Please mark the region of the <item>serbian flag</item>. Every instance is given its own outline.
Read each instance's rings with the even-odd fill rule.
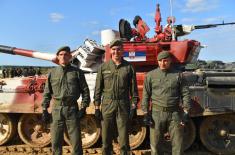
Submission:
[[[133,52],[129,51],[124,51],[123,56],[123,57],[126,61],[133,62],[146,61],[146,51],[137,51]]]

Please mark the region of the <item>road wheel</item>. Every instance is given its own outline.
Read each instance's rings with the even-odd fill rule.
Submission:
[[[16,132],[16,123],[6,114],[2,114],[4,113],[0,114],[0,145],[2,145],[10,141],[14,136]]]
[[[133,149],[134,149],[140,146],[143,142],[146,136],[146,128],[142,123],[141,119],[135,119],[131,122],[131,126],[129,132],[129,136],[130,148]]]
[[[229,115],[219,115],[215,116],[210,116],[203,120],[202,124],[200,126],[200,138],[204,146],[209,150],[217,154],[235,154],[235,116]]]
[[[32,147],[42,147],[47,146],[51,141],[50,126],[51,125],[42,123],[41,119],[41,115],[37,114],[23,114],[20,118],[19,122],[18,123],[18,132],[21,139],[24,143],[29,145]]]
[[[142,124],[142,120],[139,118],[137,118],[133,120],[130,123],[130,127],[128,132],[129,136],[129,142],[131,150],[132,150],[138,147],[142,144],[145,139],[146,135],[146,127]],[[117,126],[115,125],[113,133],[114,133],[114,136],[113,145],[116,150],[117,151],[118,151],[120,147],[119,144],[119,138],[117,128]]]
[[[82,144],[83,148],[88,148],[94,145],[98,140],[100,136],[101,132],[100,125],[99,125],[94,117],[90,115],[86,115],[85,117],[81,119],[80,124],[81,130]],[[69,137],[67,132],[66,130],[64,138],[65,142],[69,145],[71,145],[70,142]]]

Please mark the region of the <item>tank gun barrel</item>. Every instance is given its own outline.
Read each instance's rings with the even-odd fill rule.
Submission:
[[[224,22],[220,24],[214,24],[200,25],[196,25],[195,24],[194,29],[202,29],[211,28],[224,25],[234,25],[235,23],[235,22],[225,23]]]
[[[225,23],[224,22],[220,24],[215,24],[199,25],[175,25],[174,27],[176,31],[176,36],[183,36],[189,34],[194,30],[198,29],[202,29],[213,28],[218,26],[229,25],[235,25],[235,22]]]
[[[96,72],[99,66],[102,62],[102,56],[105,52],[105,51],[104,47],[96,43],[96,41],[88,39],[87,38],[84,42],[84,45],[81,46],[75,50],[71,51],[72,58],[70,60],[73,65],[76,65],[82,69],[82,70],[92,72]],[[2,45],[0,45],[0,53],[10,54],[14,55],[18,55],[27,57],[40,59],[50,61],[54,63],[58,64],[58,60],[56,54],[47,53],[30,50],[13,47]]]
[[[0,53],[10,54],[15,55],[19,55],[27,57],[35,58],[44,60],[51,61],[55,63],[57,63],[56,56],[55,54],[45,53],[35,51],[31,50],[16,48],[17,47],[12,47],[8,46],[0,45]]]

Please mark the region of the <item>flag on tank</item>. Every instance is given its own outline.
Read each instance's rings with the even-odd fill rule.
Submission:
[[[133,52],[129,51],[124,51],[123,58],[127,61],[135,62],[140,61],[146,61],[146,52],[144,51],[137,51]]]

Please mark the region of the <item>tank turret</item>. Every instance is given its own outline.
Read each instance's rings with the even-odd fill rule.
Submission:
[[[156,25],[155,27],[155,31],[156,35],[152,38],[148,38],[147,39],[146,34],[149,30],[148,26],[139,15],[135,16],[133,23],[135,27],[136,28],[131,28],[130,23],[124,19],[121,19],[119,23],[119,27],[120,35],[121,38],[125,38],[127,40],[142,41],[146,42],[173,41],[177,40],[177,37],[183,36],[189,34],[194,30],[200,29],[204,29],[213,28],[219,26],[230,25],[234,25],[235,23],[235,22],[231,22],[227,23],[223,22],[218,24],[196,25],[182,25],[184,24],[178,25],[174,25],[176,18],[170,15],[167,19],[167,23],[164,27],[160,24],[162,20],[160,10],[160,6],[158,3],[156,6],[155,21]]]

